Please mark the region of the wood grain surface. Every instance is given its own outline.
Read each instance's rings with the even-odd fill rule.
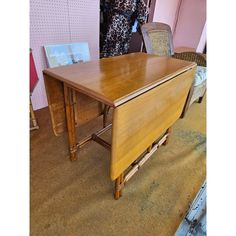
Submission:
[[[79,103],[76,107],[79,112],[72,112],[79,115],[75,119],[75,123],[73,127],[78,123],[89,120],[101,114],[102,110],[101,102],[109,106],[114,107],[112,136],[112,153],[110,174],[112,180],[118,178],[129,166],[136,159],[179,118],[183,110],[194,76],[196,69],[196,63],[175,59],[168,57],[160,57],[143,53],[134,53],[125,55],[77,64],[43,70],[47,91],[50,111],[54,116],[54,127],[62,133],[65,119],[65,112],[63,84],[71,93],[70,107],[75,102]],[[70,144],[70,150],[73,150],[75,139]],[[76,97],[72,91],[77,91]]]
[[[127,55],[112,57],[94,61],[48,69],[43,71],[44,75],[48,75],[58,80],[65,82],[70,86],[78,91],[94,98],[110,106],[115,107],[135,97],[181,73],[194,67],[195,63],[175,59],[168,57],[157,57],[157,56],[144,53],[132,53]]]
[[[170,127],[171,127],[180,116],[183,110],[195,73],[195,69],[192,69],[160,85],[114,109],[113,119],[112,140],[112,148],[111,171],[110,175],[112,180],[116,179],[124,171],[128,168],[130,164],[134,161],[158,138]]]

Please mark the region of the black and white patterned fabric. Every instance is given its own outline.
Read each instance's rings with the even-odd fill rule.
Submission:
[[[102,56],[105,57],[116,56],[126,54],[128,53],[130,40],[132,32],[132,26],[136,19],[140,25],[145,23],[148,14],[148,10],[146,5],[143,0],[114,0],[111,4],[111,10],[109,22],[107,32],[105,36],[104,43],[102,51]]]

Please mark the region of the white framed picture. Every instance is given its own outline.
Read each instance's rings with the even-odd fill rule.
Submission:
[[[89,47],[87,42],[79,42],[77,43],[60,44],[54,45],[45,45],[44,48],[47,60],[48,66],[50,68],[66,65],[78,63],[83,62],[90,61],[90,56]]]

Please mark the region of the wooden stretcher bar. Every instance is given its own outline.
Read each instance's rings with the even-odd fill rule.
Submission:
[[[98,143],[106,148],[106,149],[111,150],[111,144],[110,144],[95,134],[92,135],[92,140]]]
[[[139,170],[153,154],[161,145],[165,145],[166,141],[168,141],[170,133],[170,128],[169,128],[159,141],[156,142],[148,148],[146,153],[141,157],[141,159],[135,161],[134,164],[131,164],[132,167],[125,175],[124,172],[116,179],[115,184],[115,191],[114,196],[117,201],[121,196],[122,195],[122,191],[125,185],[131,178],[135,173],[139,171]]]
[[[110,124],[108,125],[104,128],[89,136],[80,141],[77,145],[78,148],[80,148],[88,142],[92,140],[96,141],[94,137],[98,137],[102,134],[109,130],[110,128],[111,130],[112,124]]]

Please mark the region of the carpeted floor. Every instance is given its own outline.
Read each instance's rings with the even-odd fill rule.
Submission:
[[[109,177],[109,168],[110,152],[94,142],[87,143],[80,151],[78,161],[70,162],[67,147],[67,135],[55,137],[52,131],[48,109],[42,109],[36,112],[40,129],[35,131],[31,131],[30,138],[30,200],[30,231],[32,236],[121,236],[125,235],[144,236],[173,236],[190,204],[197,193],[206,176],[206,104],[205,100],[200,104],[194,103],[190,108],[185,118],[178,121],[175,125],[168,145],[160,148],[131,180],[126,185],[122,196],[119,201],[113,199],[113,190],[114,184]],[[100,127],[101,122],[97,122],[84,127],[83,133],[79,133],[79,137],[85,136],[86,131],[96,130],[96,127]]]

